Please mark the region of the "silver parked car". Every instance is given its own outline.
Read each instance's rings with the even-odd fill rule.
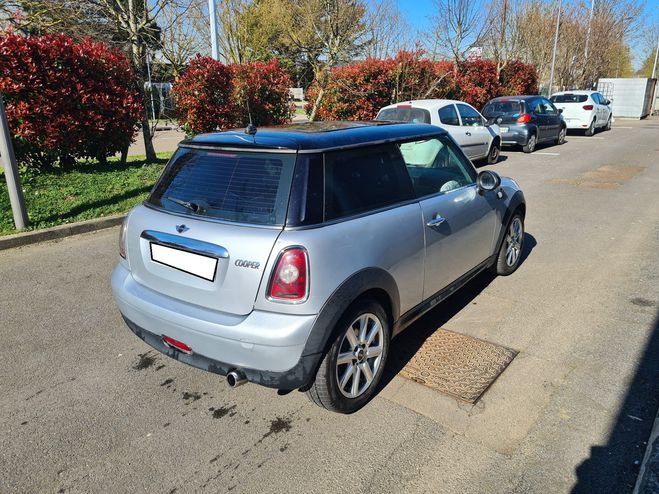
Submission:
[[[525,198],[516,183],[489,171],[478,172],[446,131],[432,125],[341,122],[323,122],[258,129],[257,133],[234,131],[201,135],[181,143],[147,200],[132,210],[121,228],[120,259],[112,278],[113,295],[129,328],[150,346],[184,363],[226,376],[231,387],[248,381],[284,390],[303,389],[315,404],[345,414],[361,408],[377,390],[394,336],[485,268],[506,276],[518,267],[524,239]]]
[[[427,123],[439,126],[447,131],[460,146],[466,155],[472,160],[486,159],[488,164],[498,163],[501,149],[501,138],[498,125],[487,121],[474,107],[463,101],[439,99],[426,99],[401,102],[384,107],[378,113],[376,120],[404,122]]]

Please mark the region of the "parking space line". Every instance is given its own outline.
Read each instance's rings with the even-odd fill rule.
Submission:
[[[612,130],[619,129],[632,129],[635,127],[625,126],[614,126],[613,125]]]
[[[589,139],[602,140],[606,139],[604,137],[590,136],[570,136],[566,138],[566,140],[575,139]]]
[[[534,155],[541,155],[556,156],[560,156],[560,153],[542,152],[535,152],[531,154]]]

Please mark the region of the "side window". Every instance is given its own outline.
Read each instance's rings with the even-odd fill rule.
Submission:
[[[545,113],[549,115],[555,115],[558,113],[556,108],[554,107],[553,103],[546,99],[543,99],[542,102],[545,108]]]
[[[478,126],[483,125],[483,121],[481,115],[474,109],[464,104],[457,104],[458,111],[459,111],[463,126]]]
[[[438,113],[439,114],[440,122],[447,125],[459,126],[460,124],[457,113],[453,104],[450,104],[440,109]]]
[[[600,105],[604,104],[603,100],[605,99],[598,93],[593,93],[591,96],[593,100],[594,100],[596,104],[600,104]]]
[[[476,173],[470,161],[465,157],[460,149],[446,136],[442,136],[425,140],[403,143],[399,145],[401,153],[411,180],[416,197],[422,197],[446,192],[475,183]]]
[[[344,151],[328,152],[325,156],[325,220],[337,219],[373,210],[413,198],[413,192],[409,178],[405,172],[405,165],[395,144],[388,144]]]
[[[542,115],[546,114],[546,112],[545,105],[543,104],[541,99],[533,100],[531,104],[533,109],[534,114]]]

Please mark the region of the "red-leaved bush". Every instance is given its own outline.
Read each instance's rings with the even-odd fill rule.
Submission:
[[[457,66],[451,61],[432,61],[425,58],[422,50],[412,51],[401,51],[395,58],[381,59],[370,59],[333,69],[329,84],[325,89],[317,117],[321,120],[367,120],[375,118],[379,109],[389,104],[401,101],[430,98],[463,100],[480,109],[490,99],[500,95],[537,93],[537,74],[533,66],[512,61],[497,78],[495,62],[482,59],[470,59]],[[310,112],[320,88],[315,82],[308,90],[306,112]]]
[[[289,102],[289,89],[292,83],[287,71],[275,60],[266,63],[260,62],[245,64],[225,65],[211,58],[197,55],[190,63],[183,74],[176,79],[172,92],[176,102],[176,109],[179,121],[188,134],[194,134],[248,125],[247,100],[254,125],[269,125],[285,123],[292,119],[293,109]]]
[[[236,113],[235,126],[245,126],[249,121],[246,103],[246,98],[249,102],[249,108],[254,126],[284,124],[292,119],[294,107],[290,102],[289,89],[293,84],[288,72],[282,67],[276,58],[268,62],[256,62],[244,64],[236,64],[231,66],[234,76],[233,93],[240,110]]]
[[[141,115],[142,107],[130,63],[122,53],[88,39],[78,43],[65,35],[24,36],[9,31],[0,33],[0,91],[4,96],[7,116],[18,161],[30,167],[50,166],[57,161],[64,165],[71,164],[75,158],[91,157],[104,161],[106,157],[124,150],[131,142]]]
[[[535,94],[539,93],[538,82],[538,74],[534,66],[518,61],[511,61],[500,71],[500,80],[502,87],[502,95]]]

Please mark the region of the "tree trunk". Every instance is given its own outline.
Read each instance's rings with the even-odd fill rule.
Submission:
[[[127,144],[122,150],[121,153],[121,159],[120,157],[121,162],[121,166],[126,166],[127,162],[128,153],[129,147]]]
[[[315,121],[317,112],[318,112],[324,93],[324,88],[320,88],[318,94],[316,98],[310,114],[309,119],[311,122]]]

